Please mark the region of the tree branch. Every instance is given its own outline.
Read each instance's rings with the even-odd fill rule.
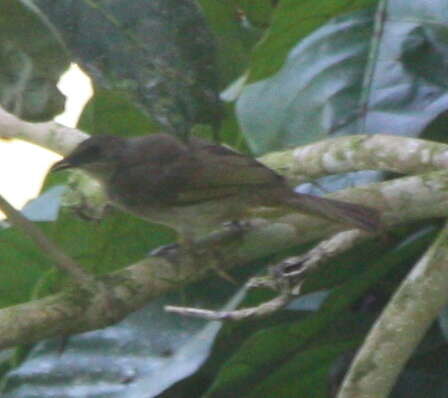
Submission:
[[[84,331],[106,326],[144,305],[147,301],[168,291],[179,288],[179,284],[200,279],[208,265],[182,261],[182,256],[177,256],[179,262],[174,265],[162,258],[150,258],[115,273],[98,278],[119,305],[115,306],[113,316],[105,312],[102,290],[67,289],[58,294],[25,304],[18,305],[0,310],[0,348],[22,343],[36,341],[46,337]],[[404,138],[400,138],[400,145],[396,144],[398,137],[388,136],[355,136],[315,144],[323,157],[326,144],[329,153],[323,167],[317,167],[318,159],[305,158],[307,163],[315,166],[308,166],[300,155],[300,150],[285,152],[296,163],[292,170],[304,170],[314,176],[368,167],[406,171],[425,170],[446,165],[448,153],[445,145]],[[338,192],[328,196],[376,207],[383,213],[383,222],[387,226],[434,217],[445,217],[448,200],[448,171],[444,170],[424,175],[409,177]],[[296,213],[288,213],[273,221],[259,220],[253,223],[253,228],[236,241],[225,239],[218,246],[214,240],[213,249],[223,260],[223,267],[228,268],[258,259],[298,244],[322,239],[342,230],[342,226]],[[63,154],[70,152],[75,145],[88,136],[77,129],[69,129],[52,122],[34,124],[25,122],[0,109],[0,135],[25,139]],[[392,161],[378,155],[384,148],[391,157],[396,152],[395,158],[402,166],[394,166]],[[275,162],[266,162],[284,172],[285,164],[274,157]],[[355,146],[363,153],[364,159],[354,150]],[[315,146],[308,146],[305,152],[309,151]],[[343,155],[343,147],[349,155]],[[303,171],[295,174],[304,175]]]
[[[364,135],[360,135],[337,137],[289,150],[269,154],[258,159],[268,166],[289,177],[301,180],[308,180],[327,175],[360,170],[378,170],[391,171],[406,174],[415,174],[448,167],[448,145],[439,143],[406,137],[380,134],[372,135]],[[44,147],[62,155],[68,154],[78,144],[89,136],[80,130],[63,126],[55,122],[31,123],[22,120],[11,114],[0,107],[0,136],[11,138],[18,138]]]
[[[236,321],[264,317],[269,315],[281,309],[290,302],[292,296],[286,293],[281,294],[269,301],[263,303],[255,307],[244,308],[239,310],[229,311],[218,311],[196,308],[172,306],[165,306],[165,310],[169,312],[185,316],[199,318],[209,320],[216,320],[220,321],[227,320],[231,320]]]
[[[32,123],[22,120],[0,107],[0,137],[22,139],[26,141],[46,148],[62,155],[66,155],[72,150],[82,141],[90,136],[78,129],[66,127],[55,122]]]
[[[260,281],[260,278],[253,278],[246,285],[247,288],[264,286],[280,290],[280,294],[274,298],[257,306],[230,311],[216,311],[197,308],[173,306],[166,306],[165,310],[169,312],[176,313],[185,316],[194,317],[209,320],[227,320],[238,321],[248,319],[259,318],[268,316],[282,309],[293,299],[299,295],[301,287],[306,277],[309,273],[315,271],[323,263],[329,259],[349,249],[359,242],[368,238],[368,234],[359,230],[351,230],[338,233],[301,256],[291,257],[272,267],[274,271],[270,278],[264,277],[264,283]]]
[[[426,252],[398,289],[377,321],[357,354],[338,394],[338,398],[387,398],[400,372],[426,332],[448,301],[448,223],[431,247]]]
[[[412,138],[391,135],[378,134],[374,135],[356,135],[339,137],[325,140],[305,146],[285,151],[272,153],[264,156],[260,159],[267,165],[296,180],[309,180],[328,175],[363,170],[377,170],[390,171],[405,174],[413,174],[426,172],[437,169],[444,169],[448,167],[448,145],[440,143]]]
[[[208,264],[200,264],[190,261],[182,261],[182,256],[178,256],[177,261],[173,264],[164,259],[152,257],[114,273],[97,278],[100,283],[104,284],[112,299],[120,305],[115,306],[113,317],[104,312],[104,302],[100,302],[100,294],[93,291],[86,292],[81,289],[67,289],[60,293],[40,300],[18,305],[0,310],[0,349],[12,345],[37,341],[44,338],[61,334],[70,334],[106,326],[141,307],[150,300],[171,290],[178,289],[182,283],[191,282],[204,278],[204,270],[208,268]],[[384,223],[389,226],[395,225],[401,222],[434,217],[445,217],[448,200],[448,169],[419,176],[408,177],[361,188],[355,188],[338,192],[338,197],[344,199],[355,198],[367,205],[374,205],[384,210]],[[216,256],[222,259],[222,267],[226,269],[262,258],[297,244],[319,240],[342,230],[343,227],[315,218],[298,214],[290,214],[281,218],[274,223],[263,220],[257,220],[248,231],[232,241],[227,235],[220,245],[215,238],[210,243]],[[206,241],[201,247],[206,248]]]
[[[30,221],[19,212],[12,206],[0,194],[0,208],[7,217],[8,221],[10,222],[19,229],[32,240],[42,251],[55,260],[55,263],[58,268],[67,273],[76,281],[81,284],[93,283],[94,277],[86,271],[70,257],[65,254],[62,250],[58,248],[56,244],[48,239],[39,229],[35,224]]]

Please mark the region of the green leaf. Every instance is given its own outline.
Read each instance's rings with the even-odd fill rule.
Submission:
[[[272,0],[237,0],[238,4],[244,15],[253,26],[260,28],[265,28],[269,26],[272,16],[272,15],[276,8]]]
[[[250,81],[252,82],[266,77],[277,71],[281,66],[288,53],[297,42],[305,37],[332,18],[344,14],[376,4],[378,0],[357,0],[345,2],[341,2],[324,0],[281,0],[274,12],[271,26],[263,39],[254,51],[250,68]]]
[[[159,125],[127,98],[125,94],[119,91],[109,90],[104,90],[97,88],[93,95],[84,108],[77,126],[84,131],[94,134],[113,134],[127,137],[147,134],[161,130]]]
[[[444,2],[406,2],[398,1],[383,2],[373,15],[372,10],[358,12],[333,19],[297,44],[290,52],[282,68],[270,78],[256,82],[245,87],[237,103],[237,111],[240,124],[251,148],[257,154],[320,140],[334,134],[381,133],[416,136],[437,116],[448,109],[447,80],[444,66],[448,61],[448,51],[444,50],[448,42],[448,14],[439,11],[444,8]]]
[[[129,264],[145,256],[150,250],[172,241],[174,236],[173,232],[164,227],[152,224],[120,212],[115,211],[100,221],[88,221],[77,216],[72,212],[64,208],[56,222],[41,222],[37,223],[40,229],[69,255],[90,271],[96,273],[110,272]],[[1,238],[0,243],[2,254],[0,261],[0,274],[3,281],[0,297],[0,306],[4,307],[26,301],[33,295],[41,296],[57,291],[61,285],[61,278],[53,278],[55,270],[52,259],[35,246],[33,242],[21,232],[12,227],[0,231]]]
[[[261,382],[267,375],[276,372],[282,364],[286,364],[300,352],[327,328],[331,328],[353,302],[400,264],[413,259],[420,254],[434,236],[434,232],[427,232],[423,235],[419,234],[401,244],[397,248],[377,259],[372,258],[375,262],[365,262],[368,267],[363,271],[333,290],[321,309],[304,320],[280,325],[265,329],[255,334],[244,343],[238,352],[225,363],[210,390],[204,395],[208,398],[215,398],[228,396],[236,390],[241,397],[246,392],[251,390]]]
[[[327,398],[327,383],[325,382],[331,365],[338,356],[347,351],[355,348],[361,341],[359,337],[346,342],[333,342],[323,343],[316,348],[305,349],[292,357],[286,364],[282,366],[272,374],[268,374],[266,378],[257,385],[253,392],[248,395],[249,398],[254,398],[262,396],[268,398],[288,398],[292,396],[320,398]]]
[[[223,1],[207,0],[199,0],[203,12],[211,29],[214,33],[217,47],[217,58],[219,73],[220,87],[223,88],[240,75],[247,66],[249,58],[250,51],[255,42],[252,32],[240,23],[237,13],[236,0]]]
[[[252,151],[258,155],[262,153],[308,143],[327,137],[330,131],[340,125],[356,112],[363,83],[363,74],[366,68],[369,49],[373,26],[373,21],[371,13],[363,11],[333,20],[299,43],[290,53],[282,69],[272,77],[246,86],[237,102],[237,115],[242,129]]]

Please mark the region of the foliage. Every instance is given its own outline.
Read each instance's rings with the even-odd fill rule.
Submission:
[[[446,140],[444,120],[448,106],[446,65],[448,61],[448,23],[445,1],[355,0],[341,3],[328,0],[199,0],[140,0],[96,1],[3,0],[0,6],[0,105],[31,121],[49,119],[61,110],[61,97],[54,85],[69,62],[78,62],[94,81],[95,93],[83,113],[79,126],[90,133],[105,132],[132,136],[164,128],[183,136],[190,130],[207,136],[218,130],[222,141],[257,154],[315,141],[337,134],[385,133]],[[269,319],[224,325],[187,320],[164,314],[162,304],[176,301],[202,307],[220,307],[234,293],[233,307],[239,304],[244,295],[218,278],[194,285],[178,295],[164,297],[113,327],[69,338],[65,344],[55,339],[37,344],[24,353],[22,363],[4,363],[3,397],[211,397],[327,397],[337,386],[352,354],[400,281],[434,238],[437,225],[414,225],[396,230],[384,241],[368,242],[332,260],[303,286],[308,295]],[[173,240],[171,232],[115,211],[100,222],[87,221],[63,209],[58,218],[41,222],[43,229],[71,255],[97,273],[106,273],[141,258],[148,250]],[[0,231],[2,291],[1,306],[13,305],[53,291],[66,283],[52,268],[50,261],[12,228]],[[410,362],[391,397],[448,396],[446,356],[446,311],[427,337]],[[253,290],[241,303],[244,307],[265,301],[270,294]],[[230,86],[233,100],[221,106],[218,100],[219,91]],[[240,281],[257,270],[253,265],[237,274]],[[38,219],[41,205],[29,212]],[[295,255],[305,248],[294,248]]]

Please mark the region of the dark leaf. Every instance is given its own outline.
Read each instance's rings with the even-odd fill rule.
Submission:
[[[199,9],[193,0],[121,0],[112,2],[103,0],[93,2],[38,0],[35,3],[59,33],[76,60],[81,64],[97,84],[105,88],[119,91],[128,96],[162,126],[175,134],[186,135],[195,123],[208,123],[217,128],[221,119],[221,114],[217,93],[218,84],[214,56],[215,47],[213,38]]]
[[[14,0],[2,0],[0,4],[0,34],[1,38],[0,47],[0,105],[7,110],[27,120],[36,121],[48,120],[63,111],[65,98],[57,88],[56,85],[60,76],[69,67],[69,60],[63,46],[34,12],[32,7],[24,6],[29,3]]]

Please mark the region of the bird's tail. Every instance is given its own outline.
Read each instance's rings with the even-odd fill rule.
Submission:
[[[295,194],[288,197],[285,201],[286,205],[304,213],[313,214],[326,219],[340,223],[356,227],[369,232],[378,232],[381,228],[381,221],[380,212],[376,209],[356,204],[304,194]]]

